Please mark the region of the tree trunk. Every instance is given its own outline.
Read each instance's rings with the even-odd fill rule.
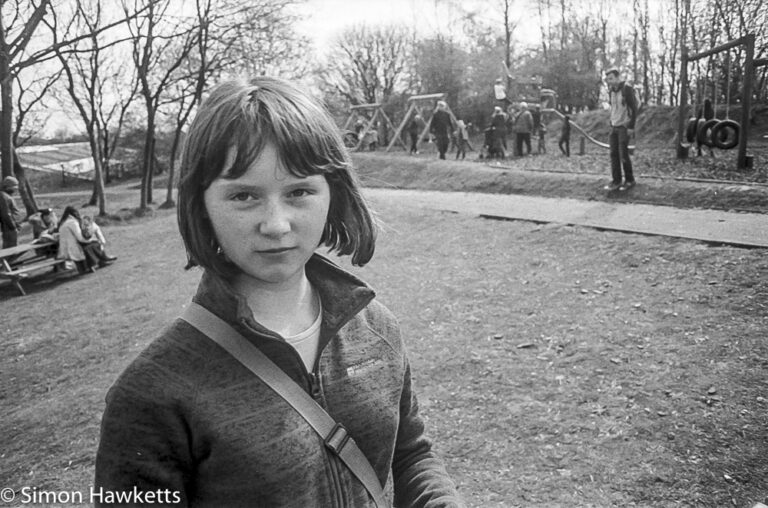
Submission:
[[[103,173],[101,148],[99,142],[99,133],[97,127],[97,133],[89,132],[89,147],[91,152],[91,156],[94,163],[94,177],[93,175],[94,185],[93,193],[89,207],[98,204],[99,210],[99,216],[106,216],[106,200]]]
[[[34,196],[33,190],[26,176],[25,169],[21,164],[14,150],[12,151],[13,159],[13,167],[14,173],[19,182],[19,193],[26,210],[27,216],[34,214],[38,211],[38,206]]]
[[[172,208],[175,206],[175,202],[173,198],[174,180],[175,174],[176,158],[181,136],[181,128],[177,128],[174,137],[171,148],[166,196],[166,200],[160,208]]]
[[[147,129],[145,135],[143,159],[142,177],[141,186],[140,201],[139,210],[146,210],[150,201],[150,196],[149,185],[151,185],[151,180],[150,175],[152,170],[153,158],[154,118],[154,113],[148,107]]]
[[[94,169],[94,173],[92,191],[91,197],[90,197],[88,203],[87,201],[87,206],[95,206],[98,202],[98,186],[96,177],[95,166]]]
[[[2,177],[13,176],[13,146],[12,142],[13,130],[13,80],[9,68],[9,49],[5,37],[5,27],[0,19],[0,106],[2,110],[0,113],[0,161]]]
[[[147,198],[149,204],[154,203],[153,194],[154,176],[156,164],[155,147],[154,124],[153,127],[153,134],[151,139],[150,160],[151,162],[149,166],[148,175]]]

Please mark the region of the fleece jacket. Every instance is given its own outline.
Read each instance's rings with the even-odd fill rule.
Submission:
[[[165,492],[167,505],[203,507],[371,507],[375,505],[363,486],[296,411],[236,359],[180,318],[155,339],[124,371],[108,392],[96,461],[95,488],[102,492],[114,491]],[[229,283],[206,271],[193,300],[229,323],[306,390],[336,420],[345,426],[373,467],[392,507],[464,507],[453,483],[426,435],[398,325],[391,313],[375,300],[372,288],[323,257],[315,254],[306,265],[307,275],[322,299],[321,351],[313,373],[308,373],[298,353],[283,338],[256,322],[243,298],[235,294]]]

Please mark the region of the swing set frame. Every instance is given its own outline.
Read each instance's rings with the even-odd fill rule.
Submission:
[[[393,147],[396,142],[400,143],[407,152],[408,148],[401,138],[402,133],[413,113],[422,114],[423,107],[420,103],[435,101],[435,106],[429,119],[425,124],[424,128],[418,137],[417,144],[420,144],[431,128],[432,117],[437,109],[437,101],[445,101],[447,94],[443,93],[432,93],[434,94],[416,95],[410,97],[407,101],[409,105],[407,111],[398,127],[385,151],[389,152]],[[456,117],[446,103],[446,110],[449,114],[454,125],[457,123]]]
[[[351,150],[355,151],[359,150],[362,145],[365,138],[365,134],[374,126],[377,119],[381,116],[385,124],[385,128],[394,129],[394,125],[384,111],[380,103],[365,104],[355,105],[350,107],[350,113],[343,127],[343,131],[347,131],[355,118],[370,111],[374,112],[368,120],[355,145]]]
[[[745,55],[742,94],[742,109],[737,154],[737,168],[741,170],[746,169],[750,166],[751,158],[747,156],[747,145],[750,127],[750,115],[752,104],[753,85],[756,67],[768,65],[768,59],[754,59],[755,43],[755,36],[752,32],[746,35],[705,51],[693,54],[689,54],[687,46],[681,42],[681,70],[680,74],[681,88],[677,130],[678,141],[677,146],[677,159],[685,159],[688,155],[688,148],[683,142],[685,130],[688,101],[689,82],[688,77],[688,64],[724,51],[728,51],[734,47],[745,46]]]

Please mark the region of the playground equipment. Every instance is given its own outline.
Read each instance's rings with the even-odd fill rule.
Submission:
[[[380,103],[371,103],[369,104],[354,105],[350,107],[350,114],[343,127],[345,143],[354,150],[359,150],[365,138],[365,134],[369,132],[376,122],[377,118],[381,117],[387,127],[391,130],[395,127],[384,111]],[[370,112],[373,111],[373,113],[361,132],[363,135],[358,136],[357,134],[348,131],[352,123],[355,118]],[[393,139],[393,144],[397,138]]]
[[[747,147],[750,125],[750,116],[755,68],[768,64],[768,59],[754,60],[755,42],[755,35],[750,33],[742,37],[702,52],[690,55],[685,44],[681,41],[681,96],[678,114],[678,132],[677,159],[687,158],[690,145],[683,142],[685,138],[690,144],[695,138],[702,144],[727,149],[738,145],[737,158],[737,169],[745,169],[752,166],[753,158],[747,155]],[[730,81],[730,49],[744,45],[745,55],[742,94],[742,111],[740,124],[729,118],[730,84],[726,93],[726,119],[722,121],[714,119],[702,122],[698,119],[689,118],[687,125],[684,117],[687,106],[689,89],[688,74],[688,64],[728,50],[728,81]],[[717,97],[717,89],[714,96]]]
[[[543,90],[546,90],[542,88],[543,82],[542,76],[534,75],[527,77],[519,77],[512,74],[509,69],[505,61],[501,62],[507,83],[506,90],[498,86],[500,84],[498,79],[494,88],[495,97],[499,100],[506,100],[510,102],[518,102],[539,103]],[[506,97],[500,96],[503,91]]]
[[[719,94],[718,87],[719,81],[717,70],[713,64],[713,55],[709,55],[709,61],[704,84],[701,83],[698,61],[696,59],[697,77],[692,110],[694,115],[689,118],[686,128],[685,135],[688,149],[695,142],[698,146],[715,147],[725,150],[731,149],[737,146],[740,132],[740,124],[730,119],[731,71],[731,65],[730,50],[726,55],[726,119],[722,120],[715,118]],[[705,94],[703,90],[706,86],[706,80],[712,70],[713,95],[711,103],[708,97],[705,101],[700,100]],[[701,108],[697,107],[697,102],[702,102]]]
[[[389,152],[396,142],[400,142],[404,149],[408,149],[401,139],[402,132],[414,113],[420,114],[423,118],[422,112],[424,108],[423,103],[430,101],[434,101],[435,105],[432,111],[432,115],[437,109],[437,101],[445,101],[446,93],[433,93],[435,94],[417,95],[413,96],[408,99],[408,109],[402,121],[395,131],[393,137],[385,151]],[[417,143],[420,143],[430,130],[432,118],[431,116],[420,134]],[[446,110],[449,114],[455,125],[456,123],[456,118],[448,106]]]
[[[591,143],[595,144],[595,145],[605,149],[610,149],[610,145],[606,143],[600,141],[591,136],[587,131],[572,120],[570,120],[571,127],[580,132],[585,139]],[[565,118],[566,115],[555,109],[542,109],[542,113],[550,113],[554,114],[561,119]],[[635,145],[629,145],[628,148],[631,154],[635,149]]]
[[[512,81],[522,88],[516,88],[518,98],[527,102],[540,104],[542,115],[549,113],[553,114],[561,119],[565,119],[565,115],[557,109],[557,94],[553,89],[543,88],[541,78],[534,76],[530,80],[516,81]],[[595,145],[605,149],[610,149],[610,145],[600,141],[591,136],[586,130],[571,120],[570,123],[573,128],[582,134],[583,138]],[[500,95],[504,90],[499,88],[499,79],[494,86],[494,94],[497,100],[503,100],[506,98],[510,103],[509,96]],[[502,64],[509,80],[515,80],[504,63]],[[635,149],[635,145],[630,145],[628,148],[632,154]],[[520,93],[521,89],[526,92]],[[583,154],[583,147],[581,151]]]

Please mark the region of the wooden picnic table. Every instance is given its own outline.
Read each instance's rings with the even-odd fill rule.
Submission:
[[[58,240],[53,239],[21,244],[11,248],[0,249],[0,279],[9,279],[22,295],[26,294],[21,284],[21,280],[29,277],[32,272],[65,265],[66,260],[56,258],[57,250],[50,247],[58,244]]]

